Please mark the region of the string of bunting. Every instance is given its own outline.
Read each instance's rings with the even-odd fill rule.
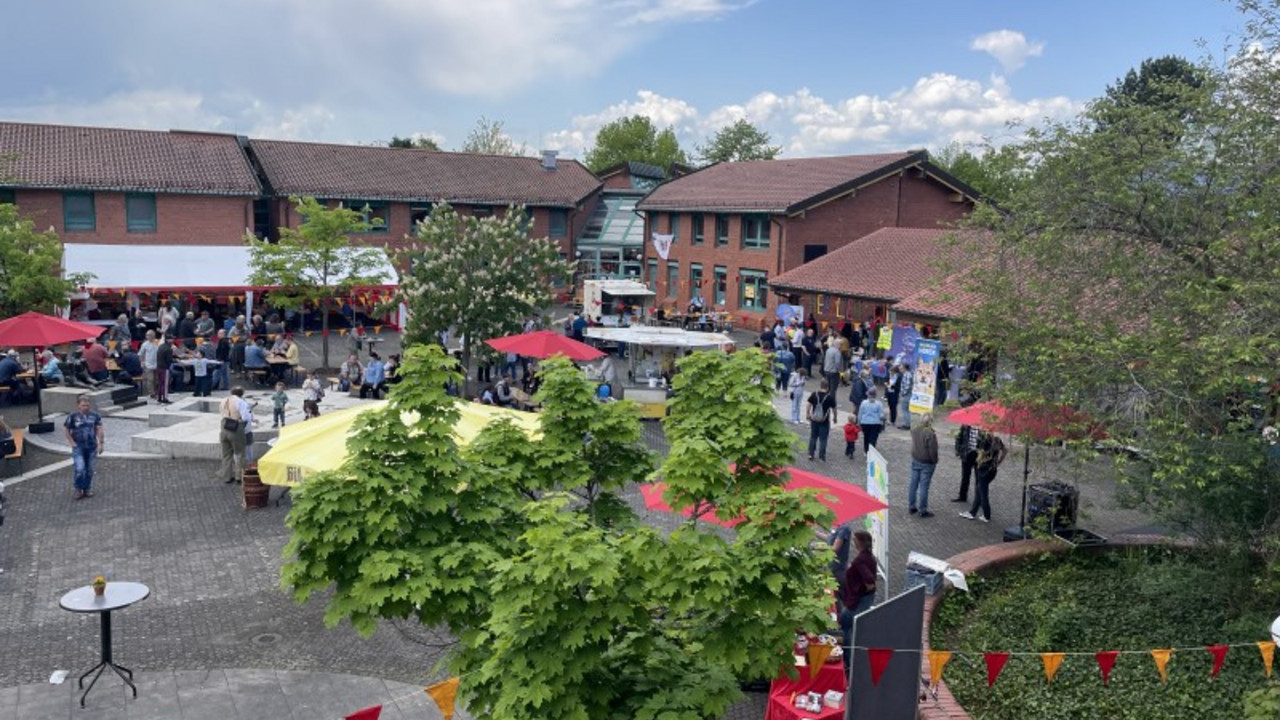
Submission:
[[[1165,648],[1146,650],[1115,650],[1095,652],[957,652],[941,650],[901,650],[855,646],[855,650],[866,650],[873,685],[877,685],[894,654],[901,653],[923,653],[929,662],[930,686],[935,696],[947,664],[954,658],[975,658],[981,656],[987,672],[987,687],[993,687],[1009,659],[1013,657],[1035,656],[1041,659],[1047,683],[1051,683],[1067,657],[1093,657],[1099,669],[1103,685],[1107,685],[1119,655],[1150,655],[1162,682],[1168,682],[1168,664],[1175,653],[1207,651],[1213,660],[1210,677],[1218,677],[1223,667],[1230,648],[1256,647],[1261,656],[1267,678],[1271,677],[1276,645],[1274,641],[1261,641],[1253,643],[1221,644],[1198,647]]]
[[[361,709],[345,716],[343,720],[379,720],[382,709],[385,705],[394,704],[401,700],[417,697],[419,693],[425,692],[436,704],[445,720],[452,720],[455,710],[455,701],[461,677],[455,676],[413,692],[394,697],[380,704]]]

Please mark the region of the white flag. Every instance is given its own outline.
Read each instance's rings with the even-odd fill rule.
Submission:
[[[664,260],[668,259],[670,248],[673,242],[674,238],[673,234],[662,235],[655,232],[652,235],[653,244],[658,255]]]

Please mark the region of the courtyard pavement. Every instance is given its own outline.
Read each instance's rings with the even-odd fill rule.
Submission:
[[[387,622],[369,638],[361,638],[346,624],[327,629],[323,622],[323,597],[299,606],[279,588],[288,503],[250,512],[240,509],[237,489],[215,480],[216,463],[196,460],[103,458],[92,499],[74,502],[66,456],[31,448],[22,479],[4,478],[12,505],[0,533],[0,697],[0,718],[162,718],[339,717],[373,703],[410,694],[385,712],[383,718],[435,718],[438,714],[431,702],[418,702],[419,689],[444,677],[435,667],[451,639]],[[890,465],[890,592],[901,590],[907,551],[914,550],[943,558],[1001,540],[1002,527],[1018,522],[1023,446],[1014,446],[992,489],[993,523],[960,519],[961,505],[948,502],[958,485],[959,463],[949,452],[954,425],[937,423],[942,453],[929,503],[937,516],[924,520],[907,515],[905,502],[910,440],[907,430],[886,429],[878,446]],[[87,711],[73,706],[74,677],[98,661],[98,620],[59,610],[58,597],[100,573],[149,584],[152,597],[114,615],[116,660],[136,670],[141,681],[138,700],[128,699],[119,680],[105,676],[89,697]],[[1104,464],[1076,465],[1056,457],[1050,448],[1032,447],[1032,482],[1065,479],[1080,486],[1082,526],[1108,536],[1147,525],[1146,517],[1114,506],[1115,486]],[[826,463],[805,460],[808,425],[787,425],[797,432],[797,467],[860,484],[865,472],[865,455],[846,460],[839,428],[833,428]],[[638,490],[631,488],[627,500],[653,525],[673,529],[686,520],[678,515],[644,510]],[[764,693],[750,693],[726,718],[763,718]],[[661,453],[666,448],[659,423],[645,423],[645,442]],[[47,683],[53,670],[72,671],[72,679],[58,687]],[[25,408],[4,408],[11,421],[20,423]],[[847,389],[841,392],[840,419],[848,412]],[[774,400],[784,418],[789,417],[786,398]]]

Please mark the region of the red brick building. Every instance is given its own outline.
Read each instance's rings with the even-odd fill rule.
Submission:
[[[532,235],[558,240],[565,257],[573,257],[572,240],[582,228],[593,207],[602,182],[575,160],[559,160],[550,152],[541,158],[444,152],[419,149],[260,140],[249,141],[249,152],[260,169],[270,200],[269,227],[297,227],[302,220],[287,198],[294,196],[309,196],[367,211],[368,218],[382,221],[367,234],[371,242],[395,244],[411,233],[414,222],[427,216],[435,202],[448,202],[462,215],[478,216],[502,214],[512,204],[524,204],[532,216]]]
[[[771,316],[779,301],[770,287],[770,279],[843,247],[883,227],[936,228],[948,226],[971,212],[977,193],[930,162],[925,151],[903,153],[714,164],[653,189],[637,206],[646,216],[646,238],[656,233],[676,236],[666,260],[659,257],[652,243],[646,248],[646,278],[658,294],[658,302],[680,308],[697,292],[711,304],[750,322]]]

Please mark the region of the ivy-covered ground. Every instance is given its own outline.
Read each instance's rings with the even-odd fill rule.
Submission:
[[[1179,718],[1239,718],[1244,716],[1244,695],[1268,685],[1261,656],[1255,647],[1231,648],[1220,676],[1211,679],[1212,656],[1202,646],[1221,643],[1249,643],[1268,639],[1267,629],[1280,607],[1280,597],[1256,591],[1252,578],[1256,568],[1243,561],[1227,562],[1208,554],[1157,548],[1131,549],[1043,556],[989,578],[970,579],[972,593],[949,592],[930,627],[932,648],[975,653],[950,661],[945,674],[946,683],[975,720],[1167,720]],[[1052,683],[1047,685],[1039,656],[1012,656],[994,687],[988,689],[981,651],[1086,652],[1087,656],[1068,656]],[[1141,654],[1120,654],[1105,688],[1093,653],[1110,650],[1143,650]],[[1162,686],[1149,648],[1196,648],[1175,652],[1168,666],[1168,684]]]

